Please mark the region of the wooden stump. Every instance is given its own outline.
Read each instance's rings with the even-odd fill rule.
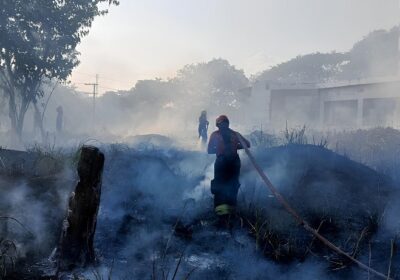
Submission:
[[[68,271],[76,267],[82,267],[94,263],[96,258],[93,245],[98,211],[100,202],[101,188],[101,180],[104,163],[104,154],[100,152],[98,148],[90,146],[82,146],[78,169],[79,181],[69,200],[67,216],[64,221],[59,245],[57,251],[58,265],[58,271]]]

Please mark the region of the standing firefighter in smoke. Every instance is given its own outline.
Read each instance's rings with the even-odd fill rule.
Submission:
[[[211,182],[211,191],[214,196],[214,205],[216,214],[220,217],[222,221],[229,221],[229,218],[235,209],[238,190],[240,186],[239,179],[241,163],[237,150],[245,148],[240,144],[239,137],[242,137],[248,148],[251,144],[238,133],[229,128],[229,120],[226,115],[221,115],[216,120],[216,125],[219,129],[212,133],[210,139],[208,146],[208,153],[217,155],[214,167],[214,178]]]
[[[204,146],[207,142],[208,135],[207,135],[209,123],[207,119],[207,112],[204,110],[203,109],[199,118],[199,124],[198,128],[199,138],[201,138],[202,144],[204,144]]]

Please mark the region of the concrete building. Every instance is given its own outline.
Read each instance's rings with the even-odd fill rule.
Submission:
[[[400,128],[400,78],[386,78],[332,83],[328,84],[298,84],[288,85],[258,82],[252,87],[252,96],[257,107],[265,106],[262,112],[266,115],[256,114],[258,119],[266,120],[268,126],[282,129],[287,123],[291,127],[301,125],[305,125],[310,128],[321,129],[349,129],[366,128],[380,126],[388,126]]]

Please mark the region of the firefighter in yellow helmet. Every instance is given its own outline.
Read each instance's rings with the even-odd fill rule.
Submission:
[[[211,191],[214,196],[214,205],[216,214],[224,220],[229,219],[230,215],[234,212],[236,204],[238,190],[240,186],[239,179],[241,164],[237,151],[243,148],[238,138],[241,137],[249,148],[251,144],[238,133],[229,128],[229,120],[227,116],[221,115],[216,120],[216,126],[219,129],[211,134],[208,146],[208,154],[216,154],[216,160],[214,166],[214,178],[211,182]]]

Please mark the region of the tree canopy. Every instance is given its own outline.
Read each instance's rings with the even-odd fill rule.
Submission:
[[[333,52],[328,54],[320,53],[316,53],[299,56],[286,62],[277,65],[268,70],[265,71],[256,79],[288,82],[307,83],[317,82],[327,80],[336,75],[349,56],[345,54]]]
[[[30,104],[35,103],[43,94],[40,88],[44,79],[57,79],[64,80],[70,75],[73,68],[77,66],[79,62],[76,47],[88,32],[95,17],[106,14],[108,10],[99,8],[100,3],[118,4],[118,0],[34,0],[30,1],[18,0],[2,0],[0,7],[0,85],[9,101],[9,111],[12,125],[16,133],[20,136],[22,131],[24,116]]]
[[[191,98],[198,98],[202,100],[206,97],[208,106],[217,107],[235,107],[238,98],[239,90],[247,86],[249,81],[242,70],[237,69],[226,60],[222,59],[214,59],[206,63],[202,63],[187,65],[180,70],[178,72],[177,78],[174,79],[174,82],[180,85],[186,94],[191,95]]]
[[[348,80],[364,78],[377,77],[392,76],[396,74],[399,60],[399,27],[395,27],[388,31],[382,30],[374,31],[358,42],[348,52],[340,53],[335,52],[329,53],[316,53],[299,56],[286,62],[280,64],[262,72],[256,79],[261,80],[268,80],[284,82],[315,83],[326,82],[332,80]]]
[[[343,66],[342,72],[338,74],[338,79],[354,79],[371,77],[392,76],[396,74],[398,70],[398,62],[400,58],[399,45],[400,31],[400,27],[395,27],[388,31],[382,30],[374,31],[354,45],[352,49],[348,53],[348,57],[349,63]]]

